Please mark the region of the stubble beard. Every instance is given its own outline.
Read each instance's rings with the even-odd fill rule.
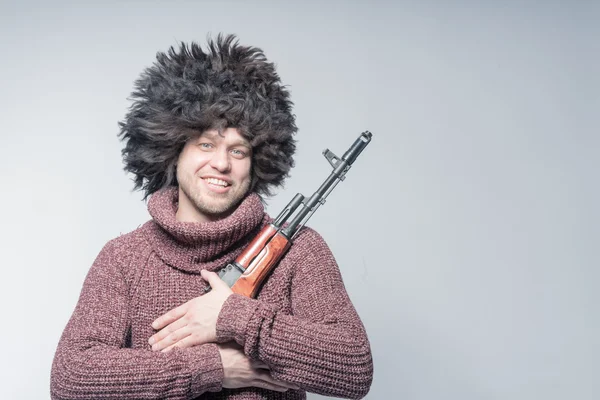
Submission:
[[[206,188],[201,189],[197,186],[200,182],[195,184],[187,179],[184,179],[179,185],[182,191],[193,204],[200,213],[213,217],[225,216],[231,213],[233,209],[237,206],[246,195],[250,187],[249,179],[241,184],[234,183],[228,192],[223,194],[215,193]],[[196,177],[193,179],[202,179]]]

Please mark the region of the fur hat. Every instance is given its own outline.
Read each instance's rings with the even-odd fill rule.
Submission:
[[[273,64],[267,60],[261,48],[240,46],[234,35],[223,36],[219,35],[215,41],[209,39],[206,52],[194,41],[189,45],[181,43],[178,50],[171,47],[167,53],[159,52],[155,63],[144,71],[136,82],[131,98],[133,102],[124,120],[120,124],[120,139],[126,143],[122,153],[126,171],[134,175],[135,189],[141,189],[146,192],[144,198],[164,187],[177,185],[176,172],[176,162],[185,142],[209,128],[221,130],[234,126],[252,144],[252,181],[251,190],[261,195],[270,195],[272,187],[281,186],[293,164],[295,141],[293,137],[297,130],[288,91],[283,86]]]

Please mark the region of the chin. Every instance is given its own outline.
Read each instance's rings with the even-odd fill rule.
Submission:
[[[229,202],[225,203],[218,203],[201,201],[196,203],[197,209],[204,214],[216,217],[229,215],[233,210],[235,205]]]

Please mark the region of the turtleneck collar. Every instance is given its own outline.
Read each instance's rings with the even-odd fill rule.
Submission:
[[[178,201],[178,187],[168,187],[153,194],[148,203],[148,210],[153,219],[147,225],[149,239],[158,255],[163,261],[173,267],[189,272],[198,273],[203,269],[215,270],[225,265],[239,255],[245,246],[269,219],[259,196],[253,193],[247,195],[231,215],[221,220],[206,223],[184,222],[177,221],[176,216]]]

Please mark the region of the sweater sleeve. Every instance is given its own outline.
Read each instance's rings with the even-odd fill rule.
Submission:
[[[346,292],[337,263],[323,239],[313,230],[305,228],[298,237],[282,262],[292,262],[294,274],[291,285],[292,315],[287,314],[266,302],[249,298],[236,294],[230,296],[222,308],[217,324],[218,341],[234,340],[243,346],[248,357],[262,360],[269,365],[273,378],[297,384],[307,391],[324,395],[356,399],[363,398],[369,391],[373,374],[371,350],[365,330]]]
[[[106,245],[96,259],[85,280],[79,300],[59,342],[52,367],[51,378],[51,399],[192,399],[207,391],[220,391],[223,377],[222,363],[216,345],[210,344],[163,353],[142,349],[125,348],[129,327],[129,302],[128,287],[120,268],[123,258],[115,239]]]

